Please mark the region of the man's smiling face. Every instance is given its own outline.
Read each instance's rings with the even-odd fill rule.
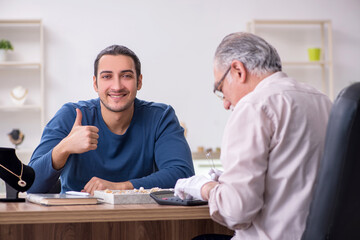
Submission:
[[[108,110],[114,112],[122,112],[131,108],[136,97],[137,91],[141,89],[142,83],[142,76],[137,77],[134,62],[131,57],[123,55],[105,55],[100,58],[98,66],[98,73],[95,79],[94,76],[94,88],[98,95],[103,106]]]

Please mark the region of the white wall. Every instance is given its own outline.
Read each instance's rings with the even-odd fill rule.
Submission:
[[[254,0],[250,1],[238,0],[175,0],[171,1],[161,0],[134,0],[130,1],[118,0],[90,1],[80,0],[74,1],[66,0],[58,1],[36,0],[0,0],[0,19],[15,18],[25,19],[30,18],[42,19],[45,27],[45,69],[46,91],[46,119],[50,120],[55,113],[65,102],[82,100],[97,97],[92,88],[93,61],[99,51],[111,44],[121,44],[129,47],[137,53],[143,65],[143,87],[137,96],[141,99],[168,103],[174,107],[180,120],[185,122],[188,128],[188,140],[191,147],[195,150],[197,146],[214,147],[220,146],[223,128],[229,115],[222,107],[221,103],[212,93],[213,83],[212,60],[215,49],[223,37],[228,33],[246,30],[246,22],[252,19],[330,19],[333,23],[335,94],[342,88],[351,82],[359,80],[360,74],[359,60],[360,56],[360,0],[305,0],[301,1],[289,0]]]

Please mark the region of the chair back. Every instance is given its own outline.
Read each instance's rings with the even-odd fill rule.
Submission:
[[[339,239],[343,240],[350,239],[360,239],[360,83],[356,83],[344,89],[343,89],[334,102],[331,112],[327,128],[324,153],[320,165],[319,174],[316,182],[314,195],[307,220],[306,227],[301,240],[306,240]]]

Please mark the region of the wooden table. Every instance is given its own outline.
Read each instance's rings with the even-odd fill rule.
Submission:
[[[175,206],[162,206],[155,204],[129,205],[113,205],[109,204],[66,206],[54,206],[48,207],[26,202],[24,203],[0,203],[0,239],[12,240],[33,239],[40,240],[63,239],[69,240],[73,239],[100,240],[114,239],[139,240],[160,240],[164,239],[182,240],[191,239],[198,235],[206,233],[220,233],[232,235],[234,233],[223,226],[212,221],[209,215],[209,211],[208,206],[193,206],[189,207]]]

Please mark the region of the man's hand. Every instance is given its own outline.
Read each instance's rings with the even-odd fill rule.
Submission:
[[[204,176],[200,175],[198,176],[196,175],[189,178],[179,179],[176,184],[175,187],[175,196],[179,196],[182,199],[188,198],[186,199],[193,198],[203,200],[201,193],[201,189],[206,183],[211,182],[211,180]]]
[[[224,172],[220,170],[215,168],[211,168],[208,173],[213,181],[218,181],[218,180],[220,176],[220,175]]]
[[[123,190],[132,189],[134,188],[130,181],[124,182],[112,182],[101,179],[97,177],[92,177],[90,181],[84,186],[83,192],[87,192],[93,195],[95,190],[103,190],[107,189],[116,190]]]
[[[76,109],[76,117],[72,129],[67,137],[64,138],[59,144],[55,146],[52,152],[52,163],[54,168],[58,170],[62,168],[65,164],[70,154],[79,153],[83,153],[91,150],[95,150],[97,147],[99,135],[98,136],[99,129],[94,126],[82,126],[82,114],[80,109]]]
[[[93,126],[82,126],[82,114],[80,109],[76,109],[76,113],[77,113],[75,121],[71,131],[68,136],[64,139],[66,141],[67,149],[67,150],[70,154],[75,153],[83,153],[91,150],[95,150],[97,147],[99,135],[98,134],[99,130],[97,127]]]

